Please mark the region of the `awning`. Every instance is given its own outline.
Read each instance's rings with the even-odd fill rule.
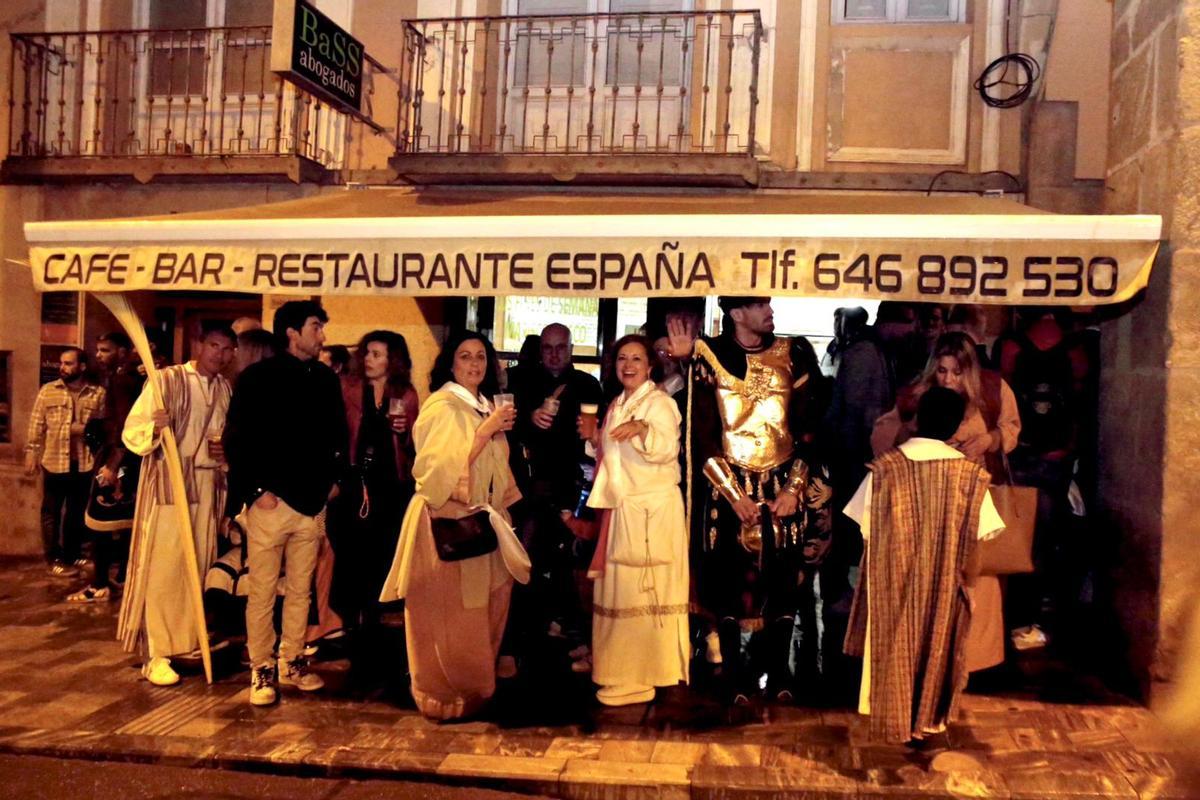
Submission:
[[[346,190],[307,199],[220,211],[134,219],[26,223],[35,283],[40,290],[194,290],[309,295],[473,296],[482,295],[694,296],[720,294],[832,297],[1002,304],[1097,305],[1125,301],[1146,285],[1161,235],[1160,216],[1058,215],[999,198],[734,193],[676,194],[587,193],[523,195],[509,192],[375,188]]]

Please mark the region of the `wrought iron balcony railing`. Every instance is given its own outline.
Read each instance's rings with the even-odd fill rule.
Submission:
[[[329,168],[341,166],[349,117],[270,72],[271,26],[254,27],[13,34],[10,70],[8,154],[9,158],[199,156],[301,156]]]
[[[397,155],[482,154],[565,155],[752,154],[754,149],[762,23],[759,11],[698,11],[538,15],[415,20],[406,25],[397,126]]]

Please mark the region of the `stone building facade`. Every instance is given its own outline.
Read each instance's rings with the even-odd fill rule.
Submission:
[[[1021,0],[946,0],[946,21],[896,19],[900,0],[861,5],[885,10],[890,19],[838,21],[854,4],[815,0],[681,0],[677,8],[699,13],[757,9],[762,26],[757,94],[732,115],[757,107],[757,128],[745,148],[754,180],[745,181],[745,160],[732,173],[697,159],[662,160],[593,158],[564,162],[510,154],[489,160],[467,152],[450,173],[429,174],[430,163],[398,150],[405,119],[406,20],[505,17],[577,7],[590,14],[638,7],[621,0],[318,0],[317,5],[348,26],[385,68],[372,81],[370,113],[387,130],[381,137],[358,123],[344,122],[337,157],[331,161],[206,158],[188,142],[167,147],[154,159],[45,159],[14,172],[12,121],[21,104],[0,103],[0,130],[8,131],[4,185],[0,186],[0,258],[21,260],[27,253],[22,228],[25,221],[136,216],[237,207],[346,190],[346,186],[446,180],[462,183],[531,183],[569,191],[577,182],[636,191],[679,179],[675,165],[690,170],[690,190],[824,191],[846,190],[924,193],[935,180],[940,191],[1012,191],[1013,183],[993,169],[1014,174],[1029,204],[1061,212],[1162,213],[1168,240],[1146,296],[1103,326],[1100,493],[1108,524],[1103,535],[1113,565],[1114,613],[1122,635],[1107,644],[1107,658],[1143,695],[1170,673],[1172,651],[1194,595],[1196,524],[1188,506],[1196,447],[1200,323],[1188,308],[1200,254],[1200,0]],[[30,554],[38,551],[37,484],[19,473],[24,428],[38,381],[40,302],[27,270],[0,267],[0,354],[9,353],[12,442],[0,442],[0,494],[10,502],[0,521],[0,554]],[[157,0],[11,0],[0,9],[0,65],[14,64],[12,32],[140,30],[153,23]],[[438,301],[327,299],[333,339],[350,342],[370,327],[391,326],[407,336],[416,364],[430,363],[444,325],[457,312]],[[1046,67],[1037,101],[1008,111],[985,108],[970,83],[1005,48],[1033,51]],[[134,301],[149,320],[164,303],[182,315],[205,312],[201,301],[140,297]],[[198,0],[207,25],[254,5],[253,0]],[[88,343],[112,322],[94,302],[84,307],[79,343]],[[184,354],[179,327],[175,350]],[[2,86],[15,101],[13,82]]]
[[[1193,505],[1200,469],[1200,325],[1194,306],[1200,296],[1200,3],[1190,1],[1117,0],[1113,7],[1111,119],[1105,203],[1107,213],[1158,213],[1164,218],[1164,246],[1147,292],[1126,314],[1104,326],[1100,427],[1105,458],[1099,491],[1119,546],[1114,565],[1121,640],[1113,643],[1129,656],[1141,693],[1155,697],[1157,684],[1170,679],[1183,631],[1193,614],[1200,574],[1200,526]]]

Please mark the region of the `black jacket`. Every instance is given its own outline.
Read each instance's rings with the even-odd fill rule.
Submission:
[[[518,384],[510,380],[510,390],[514,393],[518,418],[514,430],[517,441],[526,448],[533,483],[529,493],[554,504],[560,509],[573,509],[579,496],[578,482],[582,476],[580,463],[585,460],[585,444],[577,433],[576,424],[581,402],[602,405],[603,399],[599,382],[589,374],[570,366],[555,377],[542,367],[523,376]],[[559,396],[560,408],[549,430],[544,430],[533,424],[531,416],[556,389],[566,384]]]
[[[345,468],[348,437],[340,383],[332,370],[314,359],[305,362],[285,353],[249,366],[236,380],[222,440],[230,470],[231,508],[253,502],[262,492],[271,491],[302,515],[315,516],[324,507],[330,490]]]

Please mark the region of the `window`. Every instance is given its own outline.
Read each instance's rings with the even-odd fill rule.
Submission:
[[[834,23],[892,23],[965,22],[965,3],[960,0],[833,0],[832,12]]]
[[[834,335],[834,313],[838,308],[860,306],[867,310],[873,320],[880,301],[847,298],[773,298],[772,303],[776,333],[789,336],[802,335],[812,344],[820,359]]]
[[[565,325],[570,329],[575,356],[598,356],[600,299],[593,297],[556,297],[511,296],[495,299],[495,346],[499,351],[518,353],[527,335],[538,335],[545,326],[557,322]]]
[[[611,13],[641,12],[658,12],[641,18],[632,17],[615,20],[609,23],[606,83],[610,85],[631,86],[652,86],[661,83],[666,86],[681,85],[684,56],[684,43],[689,37],[690,20],[670,13],[686,10],[684,0],[609,0]]]
[[[150,92],[155,95],[196,95],[204,93],[207,9],[206,0],[151,0],[149,7],[148,28],[158,32],[151,36]]]
[[[219,64],[223,91],[234,96],[257,95],[269,81],[269,41],[273,7],[271,0],[147,0],[147,27],[160,33],[151,34],[150,92],[156,95],[205,95],[210,89],[205,83],[212,67]]]
[[[227,30],[224,35],[223,86],[230,94],[241,96],[257,95],[270,85],[270,38],[273,21],[271,3],[267,0],[225,0],[224,26]]]
[[[567,15],[585,15],[591,10],[589,0],[517,0],[516,9],[517,16],[544,15],[564,15],[564,19],[524,20],[517,23],[515,37],[514,86],[564,87],[585,85],[588,52],[587,21],[580,18],[572,19]]]
[[[667,86],[680,85],[684,65],[684,41],[688,38],[690,21],[682,17],[669,15],[691,7],[689,0],[517,0],[517,15],[562,15],[563,19],[525,20],[518,22],[515,33],[514,86],[582,87],[588,85],[594,39],[599,37],[604,45],[599,56],[600,65],[604,67],[607,85],[652,86],[660,81]],[[655,15],[642,18],[610,18],[599,24],[585,15],[596,13],[632,13],[651,12]]]

